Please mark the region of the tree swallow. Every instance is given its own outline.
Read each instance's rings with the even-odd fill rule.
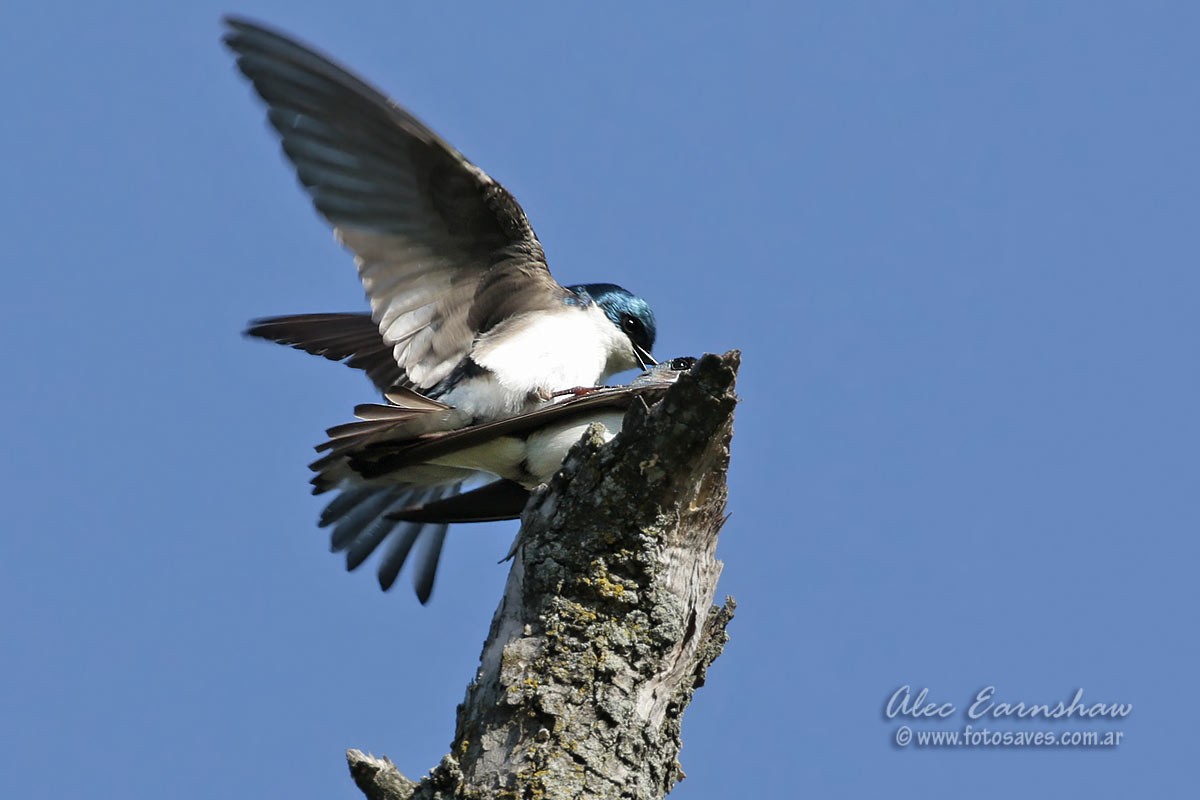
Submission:
[[[328,505],[321,518],[321,526],[333,524],[332,548],[346,551],[349,570],[358,567],[403,523],[380,563],[379,578],[382,588],[389,589],[419,538],[427,542],[413,581],[422,604],[430,597],[442,543],[449,523],[509,519],[519,516],[531,489],[550,480],[590,424],[600,423],[606,441],[620,432],[626,411],[635,401],[656,402],[681,373],[694,366],[695,358],[678,358],[654,367],[627,386],[597,388],[583,394],[568,392],[522,414],[465,427],[456,409],[406,389],[388,391],[389,404],[362,404],[354,410],[360,421],[330,428],[329,439],[316,448],[326,454],[311,465],[315,495],[336,489],[342,493]],[[453,496],[463,482],[485,476],[499,479],[466,494]]]
[[[481,422],[533,409],[562,389],[594,386],[615,373],[655,363],[650,354],[657,330],[648,303],[613,283],[561,286],[551,277],[542,248],[521,207],[511,194],[406,110],[326,57],[283,35],[242,19],[227,17],[224,42],[235,53],[238,66],[268,107],[268,119],[318,212],[331,224],[339,241],[352,250],[370,305],[376,340],[366,336],[360,315],[297,315],[256,321],[249,333],[364,367],[377,383],[410,388],[450,406],[463,418]]]

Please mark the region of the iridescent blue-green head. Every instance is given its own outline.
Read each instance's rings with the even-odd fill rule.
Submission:
[[[633,353],[643,369],[656,363],[651,354],[656,336],[656,325],[654,315],[648,303],[642,298],[617,285],[609,283],[593,283],[566,287],[581,298],[592,300],[616,327],[625,334],[632,346]]]

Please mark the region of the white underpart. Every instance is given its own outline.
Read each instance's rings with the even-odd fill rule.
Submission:
[[[578,441],[591,423],[600,423],[606,429],[602,435],[605,441],[611,440],[621,429],[624,411],[617,410],[599,413],[593,417],[579,421],[547,426],[525,438],[510,436],[499,437],[486,443],[442,456],[431,460],[430,465],[478,470],[519,482],[529,489],[546,482],[557,472],[570,448]]]
[[[486,472],[502,477],[512,478],[525,458],[525,442],[520,437],[502,436],[490,440],[483,444],[461,450],[430,460],[429,464],[451,467],[462,468]]]
[[[491,373],[464,381],[439,399],[476,416],[492,418],[527,410],[536,398],[546,399],[556,391],[597,385],[609,375],[638,366],[629,338],[611,322],[599,306],[593,305],[582,309],[577,306],[564,306],[556,312],[538,312],[511,319],[477,340],[470,357]]]
[[[621,410],[601,413],[590,419],[568,425],[547,427],[531,435],[527,440],[525,461],[527,470],[532,479],[529,488],[548,481],[561,468],[562,463],[571,447],[580,440],[588,426],[593,423],[601,423],[605,429],[601,436],[607,443],[621,430],[625,411]]]

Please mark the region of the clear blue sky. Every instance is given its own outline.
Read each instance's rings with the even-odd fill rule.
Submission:
[[[513,191],[525,207],[562,282],[615,281],[648,297],[658,314],[660,357],[740,348],[744,353],[720,591],[739,600],[730,643],[685,719],[681,798],[1186,796],[1194,783],[1200,511],[1198,305],[1200,294],[1200,10],[1188,3],[854,3],[591,6],[274,2],[244,4],[17,3],[0,31],[3,258],[3,534],[0,540],[0,793],[7,797],[357,797],[340,755],[348,745],[389,755],[416,777],[442,756],[504,579],[515,522],[453,530],[432,604],[420,608],[406,583],[384,596],[369,573],[346,575],[314,521],[322,504],[306,491],[312,445],[372,390],[346,368],[238,336],[249,317],[365,308],[351,262],[310,208],[218,39],[221,12],[247,13],[312,41],[388,91]],[[991,683],[1006,702],[1057,703],[1083,688],[1089,700],[1133,704],[1122,722],[1001,723],[996,730],[1125,730],[1122,746],[1108,750],[896,749],[883,703],[903,683],[960,706],[947,723],[913,722],[914,730],[961,729],[969,697]]]

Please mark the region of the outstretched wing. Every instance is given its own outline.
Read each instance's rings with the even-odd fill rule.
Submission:
[[[318,211],[331,223],[339,240],[353,251],[377,327],[411,386],[427,390],[446,377],[470,350],[475,332],[518,313],[561,301],[568,293],[551,278],[541,246],[520,206],[506,190],[400,106],[363,81],[316,52],[276,32],[242,19],[227,18],[225,42],[236,55],[238,66],[268,106],[268,119]],[[517,302],[511,293],[514,285],[522,288]]]
[[[368,314],[357,313],[326,313],[283,316],[253,320],[245,335],[269,340],[335,361],[340,361],[353,368],[362,369],[381,392],[385,392],[395,386],[406,382],[405,375],[393,358],[392,348],[381,336],[377,326]]]

